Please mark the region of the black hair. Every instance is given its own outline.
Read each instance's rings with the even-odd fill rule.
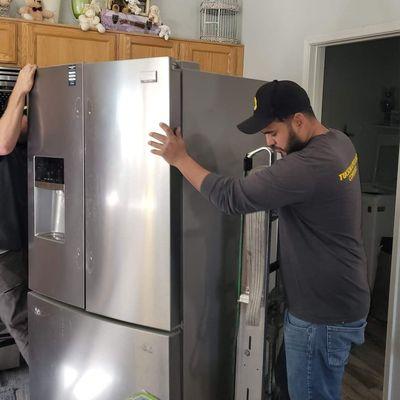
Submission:
[[[298,111],[296,113],[301,113],[311,118],[316,118],[315,114],[311,106],[310,107],[304,110]],[[275,119],[275,121],[283,122],[287,120],[292,118],[295,114],[295,113],[284,117],[279,117],[278,115]]]

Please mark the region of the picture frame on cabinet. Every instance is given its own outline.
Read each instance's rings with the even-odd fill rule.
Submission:
[[[149,15],[150,5],[150,0],[107,0],[107,9],[116,12],[130,13],[129,9],[132,5],[135,9],[135,7],[139,7],[141,11],[139,15],[148,17],[147,16]]]
[[[150,4],[151,0],[139,0],[139,2],[138,6],[141,8],[142,12],[141,11],[140,15],[147,16],[148,16],[150,7]]]

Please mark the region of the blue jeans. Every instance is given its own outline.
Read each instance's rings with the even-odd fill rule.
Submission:
[[[345,367],[348,361],[350,351],[353,344],[359,345],[364,342],[365,319],[356,322],[333,325],[323,325],[315,324],[301,320],[286,311],[284,326],[284,335],[287,371],[288,387],[291,400],[341,400],[341,387]]]

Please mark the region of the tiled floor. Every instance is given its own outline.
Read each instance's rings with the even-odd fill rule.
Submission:
[[[0,372],[0,400],[29,400],[29,382],[28,367],[24,366],[17,369],[9,370]]]

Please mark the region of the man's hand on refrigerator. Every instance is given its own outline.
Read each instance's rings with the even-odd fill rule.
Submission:
[[[29,93],[33,86],[35,74],[37,67],[36,65],[28,64],[21,69],[21,70],[18,76],[18,78],[15,85],[14,91],[23,96],[25,96]]]
[[[4,113],[0,119],[0,155],[6,155],[12,152],[22,131],[26,129],[24,127],[26,119],[23,118],[23,113],[25,102],[25,96],[29,93],[33,86],[35,73],[37,68],[36,65],[27,64],[20,72]]]
[[[158,141],[149,141],[149,145],[154,148],[150,151],[154,154],[161,156],[167,162],[171,165],[175,166],[186,157],[188,157],[186,146],[181,133],[181,129],[178,127],[174,132],[168,125],[164,123],[160,123],[160,126],[166,135],[163,135],[156,132],[151,132],[149,135]]]
[[[210,172],[205,169],[188,155],[185,143],[182,136],[180,127],[173,131],[169,126],[164,123],[160,123],[160,127],[162,128],[166,135],[155,132],[151,132],[149,135],[158,141],[149,141],[149,145],[154,148],[150,151],[154,154],[163,157],[170,165],[175,166],[190,183],[199,191],[202,183],[205,178]]]

